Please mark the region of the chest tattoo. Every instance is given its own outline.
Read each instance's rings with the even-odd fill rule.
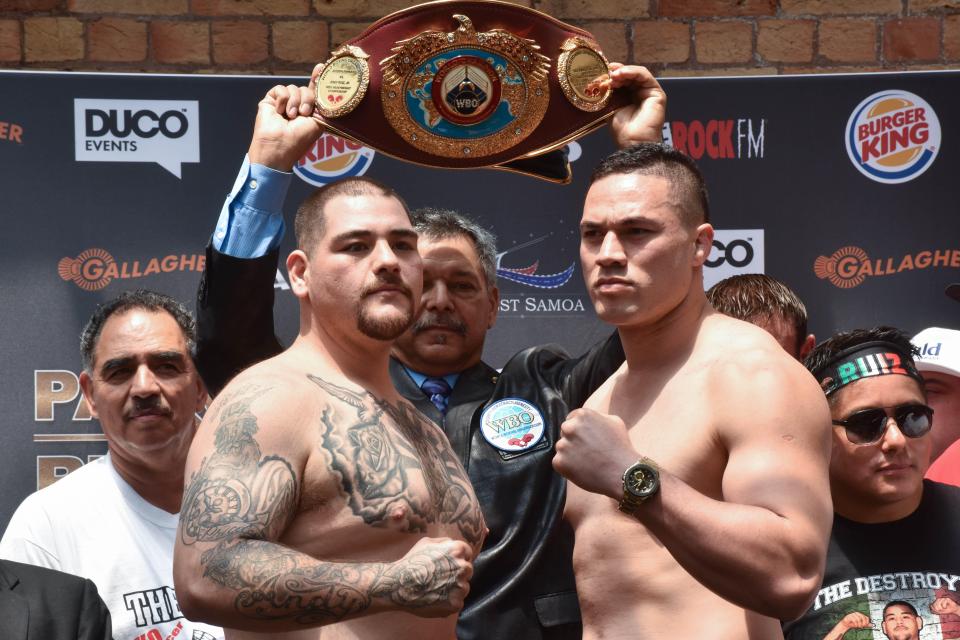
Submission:
[[[458,527],[466,540],[474,544],[482,538],[483,520],[467,476],[442,432],[404,401],[395,405],[365,392],[356,392],[309,374],[307,378],[330,396],[331,402],[320,416],[320,446],[329,456],[333,470],[337,473],[343,493],[353,513],[374,527],[396,527],[398,523],[390,518],[401,508],[406,518],[400,525],[409,532],[425,532],[430,523],[452,524]],[[426,491],[415,489],[420,478]],[[337,404],[345,404],[353,409],[342,410]]]

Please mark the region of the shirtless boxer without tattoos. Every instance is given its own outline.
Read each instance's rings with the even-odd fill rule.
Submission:
[[[189,455],[175,567],[178,600],[186,615],[224,625],[227,639],[274,638],[274,633],[324,625],[323,640],[347,638],[454,639],[455,618],[467,592],[473,557],[483,542],[485,525],[468,478],[439,427],[422,417],[392,386],[387,367],[392,341],[412,323],[422,288],[422,269],[417,240],[405,207],[394,192],[368,179],[351,179],[323,188],[302,204],[296,218],[298,248],[286,259],[292,289],[300,303],[300,335],[288,350],[241,373],[219,394],[199,429]],[[320,630],[310,629],[283,638],[317,638]]]
[[[830,413],[815,380],[762,329],[715,312],[705,300],[701,272],[712,243],[705,188],[697,167],[684,155],[662,145],[645,144],[615,153],[598,167],[587,195],[581,225],[581,260],[587,285],[599,317],[618,327],[627,361],[579,410],[571,412],[562,427],[553,466],[570,481],[564,515],[575,528],[574,565],[586,639],[654,639],[769,640],[780,636],[779,620],[800,616],[820,586],[831,514],[827,468],[830,450]],[[625,492],[625,477],[637,495]]]

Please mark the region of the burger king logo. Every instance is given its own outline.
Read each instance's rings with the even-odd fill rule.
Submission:
[[[890,184],[906,182],[916,178],[930,167],[937,155],[941,140],[941,132],[938,118],[932,107],[924,100],[915,94],[899,90],[889,90],[873,94],[861,102],[854,110],[848,120],[845,139],[847,152],[853,165],[863,174],[874,181]]]
[[[342,178],[360,176],[364,174],[371,164],[375,154],[373,150],[362,145],[331,134],[327,133],[320,137],[294,167],[294,172],[303,180],[315,186],[320,187]]]

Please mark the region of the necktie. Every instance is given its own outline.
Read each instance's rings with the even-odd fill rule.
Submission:
[[[449,384],[443,378],[429,377],[424,380],[420,387],[442,414],[445,415],[449,396],[452,390]]]

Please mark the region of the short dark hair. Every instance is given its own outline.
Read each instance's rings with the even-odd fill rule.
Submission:
[[[685,154],[670,146],[660,143],[644,142],[615,152],[603,160],[596,168],[591,176],[590,185],[610,175],[635,173],[663,177],[671,183],[675,196],[680,200],[685,221],[690,225],[694,225],[710,221],[708,195],[703,175],[694,161]]]
[[[92,372],[94,352],[104,325],[111,316],[135,309],[142,309],[153,312],[166,312],[176,321],[182,332],[188,348],[189,356],[193,359],[196,353],[196,324],[192,315],[182,303],[168,295],[144,289],[137,289],[123,292],[116,297],[98,306],[82,330],[80,338],[80,348],[83,367],[88,373]]]
[[[895,600],[887,603],[883,610],[883,615],[885,618],[888,608],[895,606],[900,606],[910,610],[915,617],[920,617],[918,612],[916,608],[910,603],[902,600]]]
[[[817,372],[827,365],[839,354],[843,351],[859,345],[871,342],[886,342],[894,345],[906,360],[905,364],[915,369],[915,357],[919,355],[919,350],[911,342],[907,334],[898,328],[887,326],[878,326],[873,328],[863,329],[856,329],[836,334],[815,346],[804,362],[804,366],[811,372]],[[828,399],[832,402],[837,398],[837,394],[831,394]]]
[[[453,210],[424,207],[413,211],[410,216],[413,225],[419,234],[430,239],[438,240],[454,237],[464,237],[470,240],[476,252],[484,272],[487,285],[493,287],[496,283],[496,239],[494,234],[462,214]]]
[[[369,195],[389,197],[398,200],[409,219],[410,213],[404,200],[395,190],[380,182],[368,177],[351,177],[328,184],[316,191],[301,203],[295,215],[294,228],[298,248],[308,254],[323,235],[325,227],[325,206],[332,199],[338,196],[355,197]]]
[[[717,283],[706,292],[708,300],[717,311],[729,316],[750,322],[780,317],[796,329],[797,349],[801,347],[806,337],[808,320],[807,310],[797,294],[781,281],[764,274],[742,274],[729,277]]]

